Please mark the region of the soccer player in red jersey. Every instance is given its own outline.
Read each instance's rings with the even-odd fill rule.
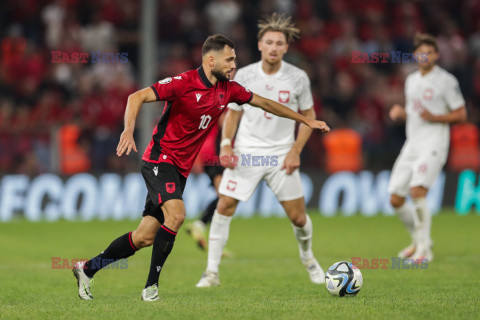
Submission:
[[[133,135],[136,117],[142,104],[146,102],[167,101],[162,117],[153,132],[152,140],[144,152],[141,171],[146,183],[148,193],[142,219],[137,229],[116,239],[101,253],[87,262],[80,262],[75,265],[73,271],[77,281],[80,299],[91,300],[91,282],[95,273],[110,263],[131,256],[139,249],[153,245],[150,271],[141,296],[144,301],[154,301],[159,299],[158,290],[159,276],[165,262],[173,247],[175,236],[185,220],[185,209],[182,196],[188,175],[194,163],[195,159],[211,129],[231,101],[240,104],[248,103],[273,114],[303,123],[311,128],[327,132],[329,128],[324,121],[312,120],[276,102],[254,94],[234,81],[230,81],[231,76],[236,67],[234,43],[223,35],[216,34],[207,38],[202,47],[202,66],[195,70],[191,70],[171,78],[167,78],[134,93],[129,96],[125,113],[124,128],[117,149],[117,156],[129,155],[132,150],[137,152]]]

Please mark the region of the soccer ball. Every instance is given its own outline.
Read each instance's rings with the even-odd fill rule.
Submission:
[[[360,271],[356,266],[349,262],[343,261],[334,264],[327,270],[325,280],[326,288],[332,295],[341,297],[346,296],[355,296],[359,292],[361,288],[363,283],[363,279],[362,275]]]

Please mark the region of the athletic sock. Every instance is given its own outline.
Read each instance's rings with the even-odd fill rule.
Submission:
[[[394,208],[395,213],[400,219],[408,231],[412,239],[412,243],[416,243],[415,234],[415,226],[416,222],[415,210],[410,203],[409,204],[406,200],[402,206],[398,208]]]
[[[160,274],[164,264],[173,247],[175,239],[177,233],[171,230],[163,225],[161,225],[156,234],[155,237],[152,250],[151,264],[150,269],[145,288],[158,283]]]
[[[210,223],[213,217],[219,199],[217,196],[217,198],[210,202],[210,203],[204,211],[200,220],[205,224],[206,224]]]
[[[311,220],[308,214],[306,214],[306,224],[302,227],[298,227],[292,224],[295,236],[297,240],[299,247],[300,259],[301,257],[302,261],[307,260],[313,257],[312,245],[312,241],[313,227]]]
[[[134,245],[131,237],[132,231],[123,235],[116,239],[101,253],[95,257],[85,263],[85,268],[84,273],[89,277],[93,277],[99,270],[103,268],[109,264],[118,260],[126,258],[132,256],[137,250]]]
[[[417,233],[418,239],[421,245],[425,249],[429,249],[430,245],[431,216],[431,214],[427,204],[426,197],[413,199],[415,210],[418,218],[419,224],[417,228]]]
[[[226,216],[219,213],[216,209],[212,219],[209,236],[208,257],[207,271],[218,273],[222,255],[223,250],[227,242],[229,234],[229,229],[232,218],[231,216]]]

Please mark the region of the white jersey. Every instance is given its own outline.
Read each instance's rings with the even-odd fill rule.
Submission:
[[[465,105],[465,102],[459,88],[458,82],[455,77],[440,67],[436,66],[423,77],[419,71],[415,71],[407,76],[405,84],[406,110],[407,115],[406,124],[406,133],[407,139],[404,146],[405,151],[412,154],[421,154],[425,152],[429,152],[433,149],[440,151],[448,152],[450,137],[450,131],[449,124],[443,123],[435,123],[426,121],[421,118],[421,113],[424,108],[434,115],[444,115]]]
[[[310,88],[310,82],[306,73],[302,70],[282,60],[280,69],[275,74],[269,75],[262,70],[261,61],[239,69],[233,79],[254,93],[261,96],[278,102],[297,112],[307,110],[313,107],[313,100]],[[295,121],[270,114],[259,108],[246,104],[240,106],[231,102],[228,106],[231,110],[244,111],[239,126],[235,142],[235,148],[236,152],[262,155],[269,154],[287,154],[294,142]]]

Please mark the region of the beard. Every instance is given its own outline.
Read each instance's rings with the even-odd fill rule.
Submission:
[[[228,81],[231,79],[225,74],[218,70],[212,69],[212,74],[216,77],[218,81]]]

